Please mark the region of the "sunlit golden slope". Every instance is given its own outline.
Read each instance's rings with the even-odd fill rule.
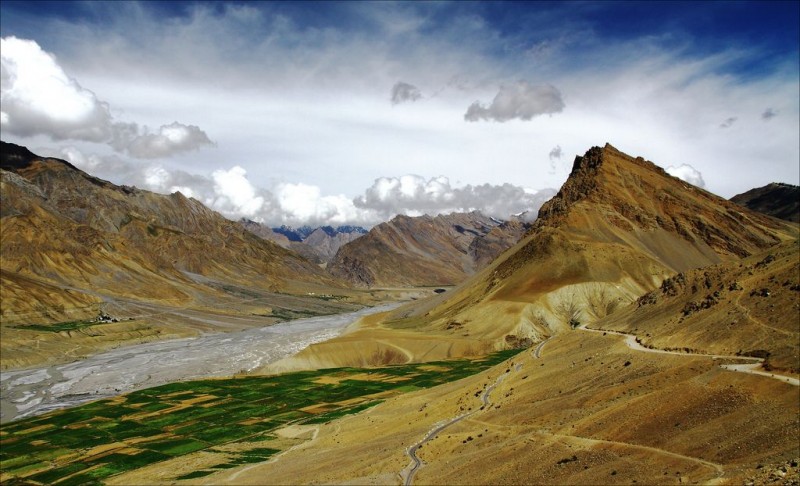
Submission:
[[[317,365],[379,361],[383,355],[389,361],[438,358],[503,347],[525,345],[575,325],[600,319],[634,302],[641,295],[658,287],[664,279],[678,272],[746,257],[798,236],[797,225],[758,214],[673,177],[651,162],[625,155],[609,145],[590,149],[583,157],[576,157],[571,175],[558,194],[541,208],[537,222],[522,241],[452,292],[396,310],[378,323],[368,323],[339,339],[313,347],[287,365],[301,366],[305,355]],[[395,342],[394,349],[380,342]]]
[[[655,166],[605,146],[577,159],[574,171],[557,198],[543,208],[540,219],[527,238],[489,268],[454,291],[367,321],[343,337],[310,348],[285,366],[381,363],[431,359],[479,351],[481,345],[530,346],[503,364],[465,380],[393,398],[362,413],[305,430],[307,441],[271,461],[218,472],[203,479],[206,484],[356,483],[405,485],[413,463],[410,446],[423,444],[414,452],[421,462],[410,484],[795,484],[800,470],[798,371],[800,367],[800,257],[797,226],[747,211],[669,176]],[[736,355],[766,358],[765,365]]]
[[[220,290],[204,284],[210,279],[222,284],[246,284],[273,291],[290,289],[293,281],[332,285],[335,281],[314,265],[273,243],[260,239],[194,200],[177,193],[166,196],[130,187],[115,185],[90,176],[61,160],[39,158],[31,154],[25,158],[21,147],[4,144],[2,192],[2,267],[5,273],[13,273],[66,289],[86,290],[90,294],[94,293],[184,304],[192,303],[196,292],[214,293]],[[4,301],[3,310],[6,320],[15,314],[15,307]]]
[[[233,330],[237,325],[210,326],[202,319],[168,318],[169,310],[198,309],[263,318],[263,325],[289,318],[354,310],[357,306],[346,302],[365,298],[345,289],[346,285],[295,253],[260,238],[183,194],[161,195],[127,186],[117,186],[84,173],[63,160],[38,157],[22,147],[3,142],[0,159],[0,322],[2,326],[2,366],[27,366],[40,361],[68,359],[64,353],[79,348],[82,354],[127,342],[192,335],[210,330]],[[109,332],[118,327],[120,332],[101,340],[78,331],[67,339],[54,332],[36,332],[23,326],[95,318],[101,310],[120,319],[137,318],[136,325],[102,327]]]

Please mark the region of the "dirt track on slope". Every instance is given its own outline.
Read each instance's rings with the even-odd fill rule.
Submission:
[[[719,367],[731,371],[745,373],[762,376],[780,381],[795,386],[800,386],[800,379],[756,369],[760,368],[764,361],[762,358],[743,356],[694,353],[690,353],[652,348],[644,346],[640,343],[635,335],[611,330],[594,329],[583,326],[576,328],[583,331],[607,334],[612,334],[625,337],[625,343],[631,349],[642,352],[647,352],[661,354],[681,355],[695,357],[708,357],[712,359],[737,360],[749,361],[751,363],[737,364],[723,364]]]

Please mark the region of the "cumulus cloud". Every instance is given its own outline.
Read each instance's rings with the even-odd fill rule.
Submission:
[[[2,103],[2,113],[0,120],[3,130],[15,135],[26,137],[45,134],[56,140],[70,139],[100,142],[109,139],[111,128],[111,117],[108,105],[99,101],[94,93],[80,86],[77,81],[69,77],[57,63],[55,57],[41,49],[37,42],[13,37],[0,38],[0,99]]]
[[[102,178],[123,180],[125,184],[167,194],[179,191],[188,197],[193,197],[212,209],[231,219],[245,217],[271,225],[330,225],[353,224],[371,226],[400,214],[415,216],[426,214],[432,215],[479,210],[487,215],[503,219],[524,212],[535,216],[540,206],[557,192],[552,189],[534,190],[510,184],[453,186],[448,178],[441,176],[428,179],[417,175],[379,178],[357,198],[350,198],[344,195],[324,195],[320,187],[302,183],[279,183],[269,189],[259,187],[250,180],[245,169],[237,165],[227,169],[218,169],[207,175],[192,174],[153,163],[148,165],[127,161],[115,155],[105,156],[84,153],[74,146],[60,149],[36,149],[39,154],[64,158],[76,166]]]
[[[701,173],[689,164],[683,164],[679,166],[670,166],[665,169],[668,174],[683,180],[702,189],[706,186]]]
[[[275,193],[278,211],[271,216],[271,220],[289,224],[330,225],[339,225],[348,223],[369,225],[377,222],[378,216],[374,211],[360,209],[355,206],[353,200],[343,195],[323,196],[320,187],[301,183],[296,184],[288,183],[282,183],[277,186]]]
[[[420,91],[416,86],[403,82],[398,82],[391,88],[391,103],[394,105],[406,102],[413,102],[423,97]]]
[[[730,127],[736,122],[738,118],[736,117],[730,117],[725,120],[718,126],[721,128],[728,128]]]
[[[502,86],[492,102],[488,106],[477,101],[469,106],[464,116],[465,121],[493,120],[499,122],[504,122],[514,119],[526,121],[540,115],[557,113],[562,111],[565,105],[558,89],[549,84],[537,85],[531,84],[525,81],[521,81],[509,86]]]
[[[257,194],[257,190],[246,177],[247,171],[239,166],[235,166],[228,170],[220,169],[213,172],[212,177],[214,184],[214,200],[210,203],[212,207],[224,213],[252,217],[258,215],[264,206],[265,198]]]
[[[69,140],[106,143],[116,150],[138,158],[160,158],[214,144],[198,126],[174,122],[151,132],[148,127],[114,120],[108,104],[99,100],[93,92],[82,87],[75,79],[68,76],[58,63],[55,57],[42,49],[35,41],[12,37],[0,38],[0,98],[2,105],[0,116],[0,125],[5,132],[24,137],[43,135],[48,136],[54,140]]]
[[[775,111],[771,108],[767,108],[762,114],[761,116],[762,120],[767,121],[768,121],[776,116],[777,116],[777,112]]]
[[[479,210],[488,215],[503,218],[526,211],[536,212],[541,205],[556,192],[551,190],[535,191],[510,184],[494,185],[486,184],[473,186],[453,187],[447,177],[439,176],[427,180],[419,175],[406,175],[399,177],[383,177],[378,179],[360,196],[354,199],[355,207],[374,211],[384,219],[388,219],[397,214],[407,214],[411,215],[426,214],[434,215],[457,211],[461,212]]]
[[[162,126],[156,131],[152,133],[144,126],[143,133],[132,136],[129,132],[115,140],[115,148],[125,151],[132,156],[138,158],[159,158],[214,145],[205,132],[195,125],[186,125],[176,122]]]

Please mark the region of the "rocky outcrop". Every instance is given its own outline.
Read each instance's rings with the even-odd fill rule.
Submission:
[[[329,226],[325,226],[316,229],[309,234],[303,241],[304,244],[310,247],[321,260],[325,262],[331,262],[335,257],[337,252],[342,246],[363,236],[367,232],[363,228],[357,227],[348,227],[354,229],[347,230],[340,227],[335,229]]]

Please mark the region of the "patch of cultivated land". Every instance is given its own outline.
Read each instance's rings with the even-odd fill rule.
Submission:
[[[247,464],[259,463],[301,441],[307,434],[290,432],[303,424],[307,427],[300,432],[315,431],[318,426],[371,407],[392,396],[457,380],[491,367],[518,351],[504,351],[485,358],[370,369],[345,368],[291,373],[267,377],[248,377],[176,383],[138,391],[126,395],[3,425],[0,429],[0,466],[2,483],[78,484],[105,481],[133,484],[195,479]]]
[[[312,442],[265,463],[219,472],[205,479],[208,484],[362,483],[397,484],[405,479],[410,461],[408,448],[421,442],[434,428],[464,414],[471,414],[441,431],[415,452],[422,464],[414,476],[413,484],[626,484],[740,483],[756,474],[756,465],[781,465],[800,456],[797,387],[772,378],[730,371],[719,365],[732,362],[706,356],[653,353],[631,349],[620,335],[575,330],[561,333],[549,339],[537,358],[534,347],[468,379],[392,398],[365,412],[322,425]],[[482,400],[486,390],[494,384],[487,407]]]

